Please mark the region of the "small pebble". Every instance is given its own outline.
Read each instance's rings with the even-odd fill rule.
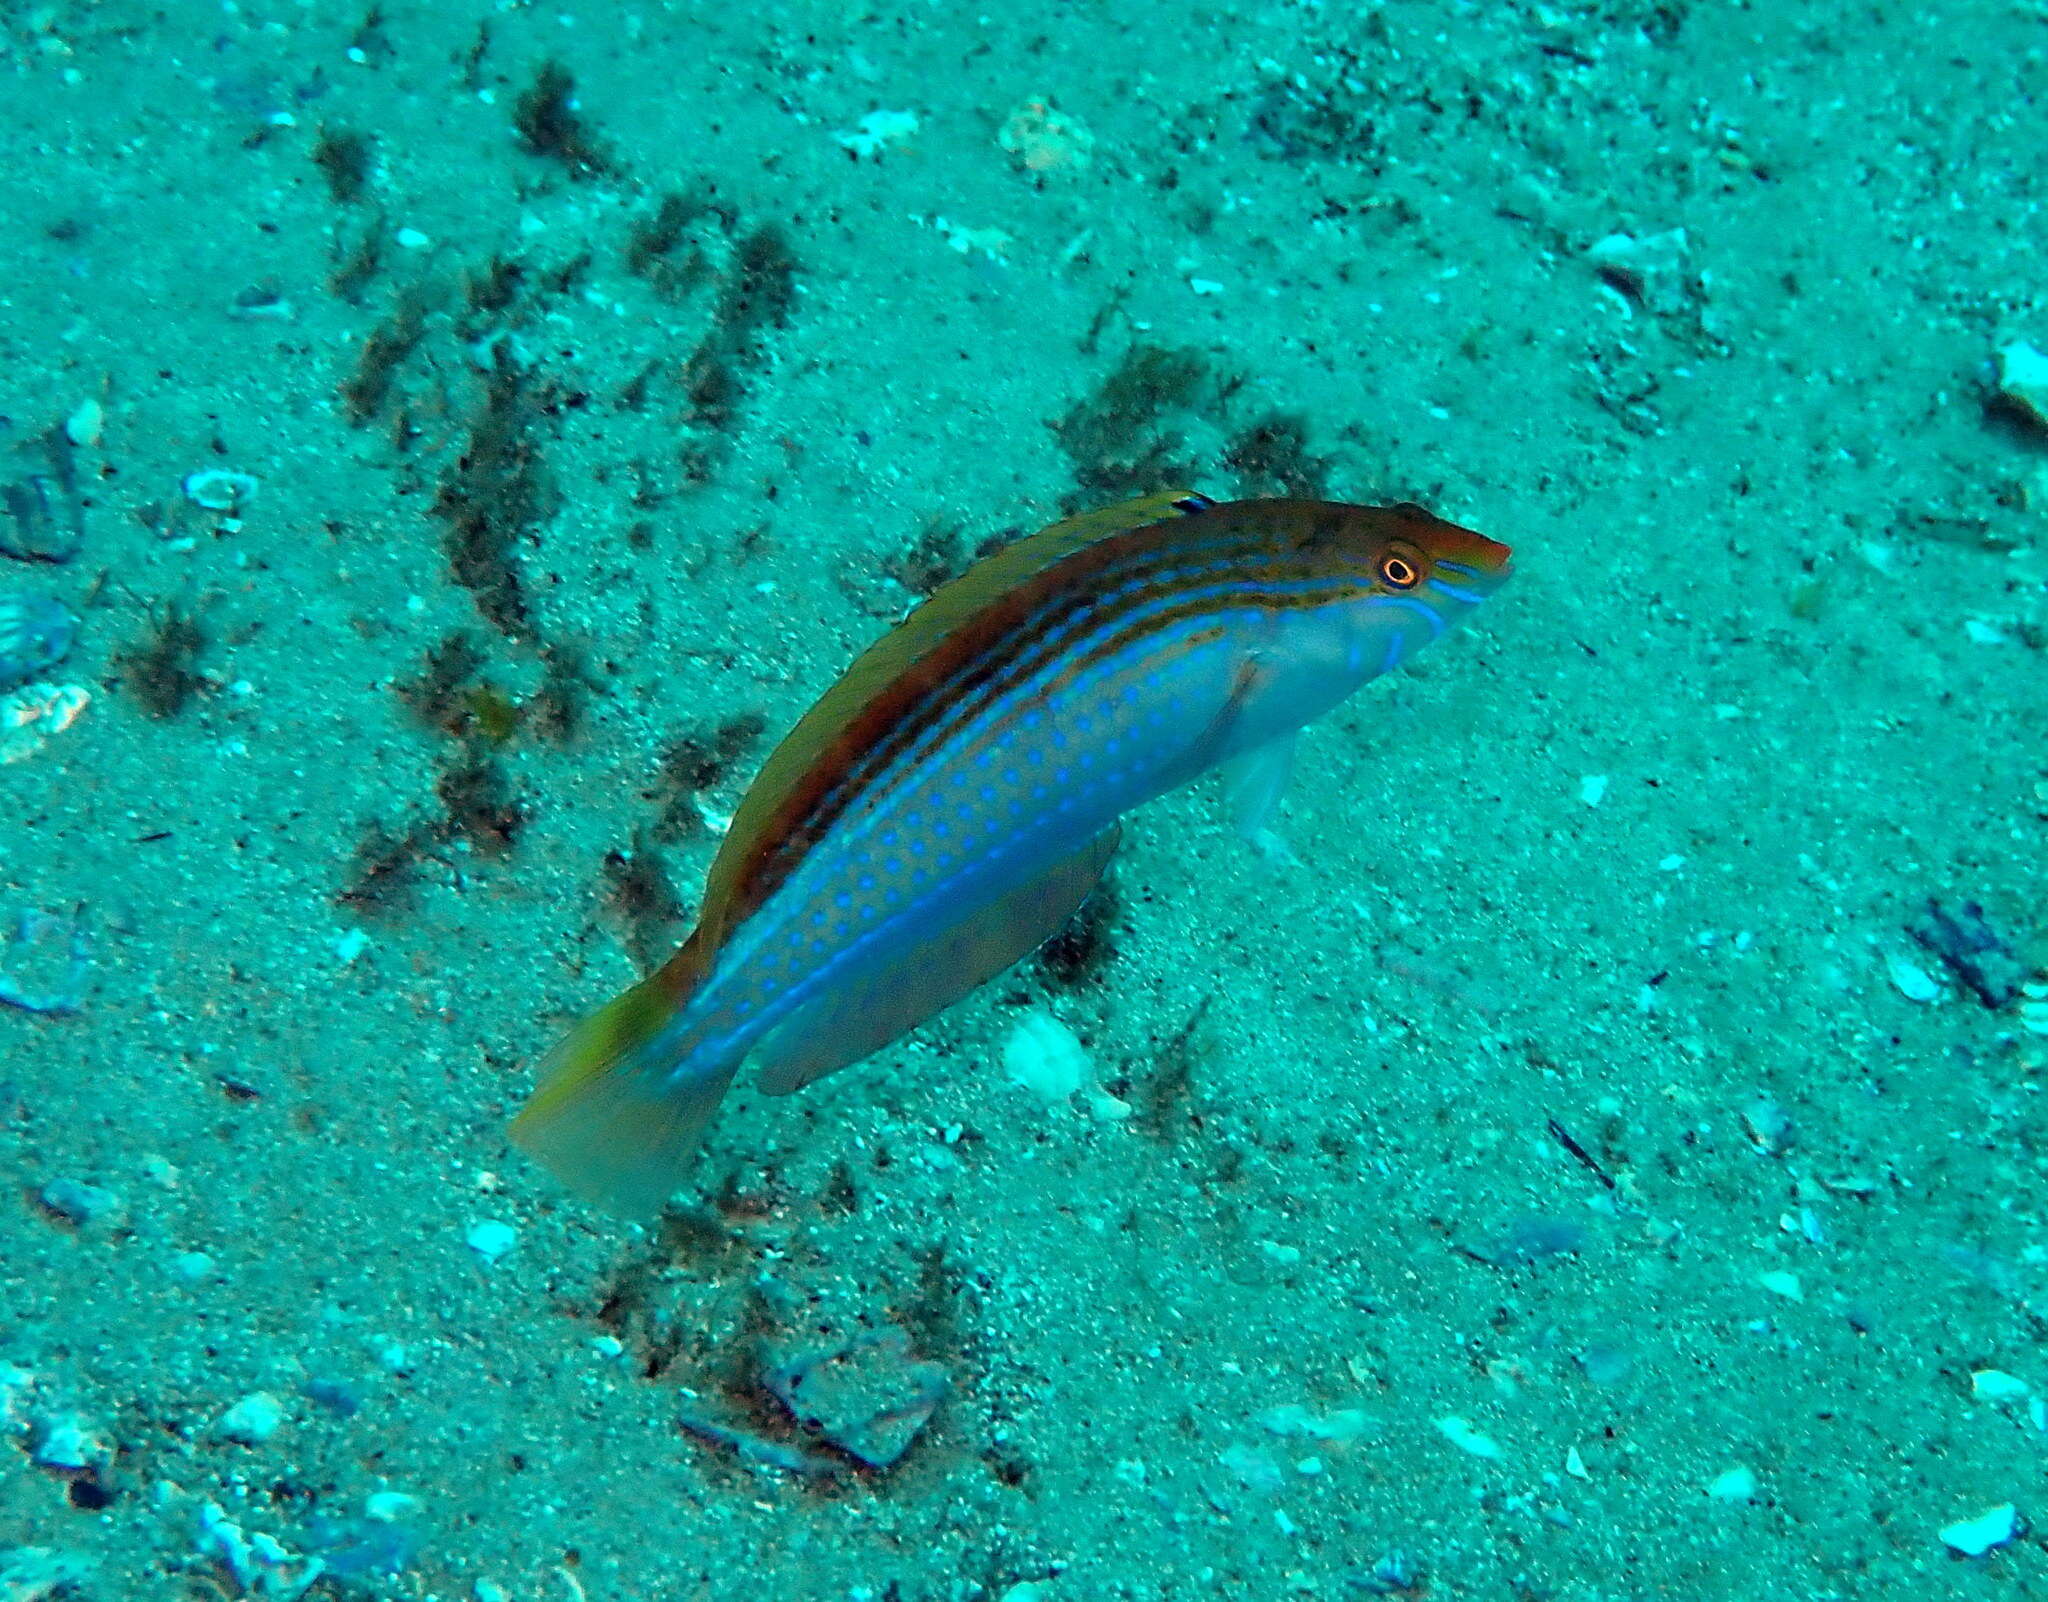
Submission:
[[[353,1417],[360,1409],[364,1399],[364,1388],[359,1384],[341,1379],[314,1377],[304,1381],[300,1393],[337,1418]]]
[[[266,1391],[245,1395],[216,1420],[212,1431],[216,1438],[251,1446],[259,1445],[274,1437],[284,1422],[284,1409],[278,1398]]]
[[[82,1471],[92,1466],[99,1451],[91,1438],[74,1419],[52,1420],[45,1428],[33,1452],[33,1461],[42,1466],[68,1472]]]
[[[1579,798],[1587,807],[1597,807],[1604,800],[1609,788],[1610,781],[1608,775],[1588,775],[1581,778],[1578,791]]]
[[[175,1277],[189,1284],[197,1284],[207,1279],[213,1273],[215,1265],[214,1259],[204,1252],[192,1251],[177,1254],[171,1261],[171,1271]]]
[[[51,737],[72,726],[92,700],[91,692],[79,686],[34,681],[0,696],[0,766],[27,760],[43,749]]]
[[[102,437],[105,415],[103,403],[99,399],[90,397],[78,405],[64,421],[64,433],[72,444],[85,447],[96,447]]]
[[[61,913],[47,913],[29,908],[11,919],[0,913],[0,1004],[40,1014],[63,1014],[78,1011],[85,997],[89,968],[90,943],[84,907],[75,906]],[[65,1202],[53,1201],[46,1204],[65,1212]],[[8,760],[5,749],[0,747],[0,761]]]
[[[2016,341],[1998,350],[2000,392],[2039,427],[2048,428],[2048,355],[2024,341]]]
[[[370,1520],[382,1523],[397,1523],[418,1510],[421,1505],[418,1498],[403,1492],[385,1490],[372,1493],[365,1498],[364,1513]]]
[[[834,141],[858,160],[879,160],[887,152],[908,142],[921,125],[915,112],[878,109],[864,115],[853,129],[834,133]]]
[[[1781,1270],[1763,1272],[1759,1277],[1759,1283],[1774,1294],[1795,1302],[1803,1301],[1803,1289],[1798,1276],[1792,1272]]]
[[[1231,1444],[1219,1455],[1218,1462],[1232,1474],[1245,1489],[1264,1494],[1272,1494],[1283,1488],[1285,1481],[1280,1471],[1264,1454],[1241,1444]]]
[[[59,1178],[44,1185],[37,1198],[45,1209],[82,1228],[88,1228],[119,1216],[122,1205],[118,1192],[70,1178]]]
[[[1038,174],[1079,171],[1089,166],[1096,141],[1094,134],[1075,118],[1056,109],[1045,98],[1030,98],[1011,111],[997,133],[997,143],[1026,171]]]
[[[1618,232],[1601,238],[1586,249],[1585,256],[1608,285],[1634,303],[1662,316],[1684,311],[1690,297],[1691,286],[1687,268],[1688,236],[1682,227],[1642,237]]]
[[[0,690],[8,690],[37,677],[62,661],[73,647],[77,632],[77,620],[60,602],[46,596],[22,592],[0,593]]]
[[[1741,1116],[1744,1131],[1756,1151],[1766,1155],[1779,1155],[1792,1145],[1791,1117],[1782,1106],[1768,1099],[1760,1099],[1744,1107]]]
[[[10,483],[0,483],[0,554],[20,561],[61,565],[71,562],[81,550],[84,536],[83,503],[77,491],[77,474],[70,456],[75,447],[61,429],[52,429],[43,439],[49,472],[32,472]]]
[[[1992,1508],[1974,1518],[1956,1522],[1942,1528],[1938,1533],[1939,1540],[1948,1547],[1967,1556],[1978,1557],[2012,1540],[2018,1532],[2017,1506],[2007,1502]]]
[[[518,1237],[516,1229],[502,1221],[488,1220],[471,1225],[465,1236],[466,1244],[487,1262],[494,1263],[506,1255],[516,1246]]]
[[[1748,1467],[1736,1466],[1721,1473],[1705,1486],[1706,1494],[1717,1501],[1730,1502],[1748,1502],[1756,1495],[1757,1483],[1754,1473]]]
[[[1116,1123],[1129,1119],[1133,1111],[1131,1104],[1103,1090],[1098,1085],[1083,1086],[1082,1097],[1090,1116],[1098,1121]]]

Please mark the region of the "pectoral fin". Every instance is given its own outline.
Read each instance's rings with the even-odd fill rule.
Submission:
[[[1293,731],[1228,761],[1222,770],[1236,830],[1246,841],[1257,843],[1267,837],[1289,778],[1299,732]]]

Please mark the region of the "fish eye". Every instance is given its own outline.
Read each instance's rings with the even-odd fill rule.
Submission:
[[[1413,589],[1420,581],[1421,576],[1416,564],[1406,557],[1397,553],[1389,553],[1381,558],[1378,568],[1378,575],[1382,583],[1392,590],[1402,591]]]

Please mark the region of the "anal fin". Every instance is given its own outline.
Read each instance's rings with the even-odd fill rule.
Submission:
[[[771,1095],[787,1095],[880,1049],[1022,959],[1051,936],[1078,909],[1099,880],[1115,848],[1120,831],[1113,824],[1082,849],[1032,881],[983,906],[972,908],[959,921],[804,1007],[772,1033],[754,1053],[760,1090]]]

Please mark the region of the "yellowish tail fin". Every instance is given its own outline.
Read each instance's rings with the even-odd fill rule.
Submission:
[[[583,1021],[542,1060],[539,1087],[511,1126],[512,1140],[579,1195],[629,1217],[652,1218],[689,1177],[700,1135],[730,1083],[737,1061],[699,1065],[689,1060],[694,1043],[688,1030],[678,1028],[680,1008],[694,989],[702,963],[688,944],[667,965]]]

